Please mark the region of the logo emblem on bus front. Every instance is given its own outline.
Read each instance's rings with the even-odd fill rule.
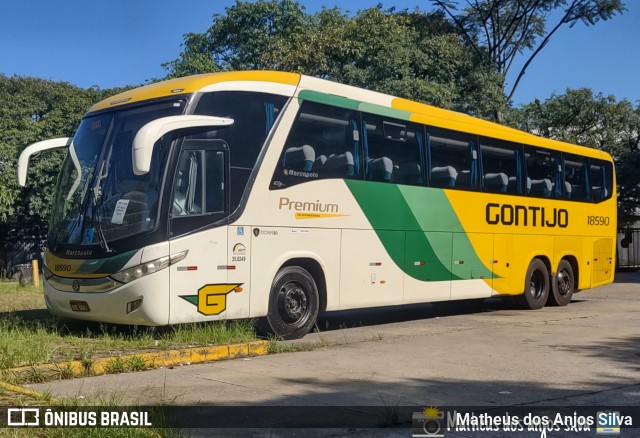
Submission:
[[[257,237],[260,233],[260,229],[258,228],[254,228],[253,231],[254,236]]]
[[[72,284],[72,287],[75,292],[79,292],[80,288],[80,285],[78,281],[76,280],[74,280]]]

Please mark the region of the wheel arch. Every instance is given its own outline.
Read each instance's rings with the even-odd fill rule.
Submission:
[[[566,254],[568,255],[564,255],[560,261],[565,260],[570,264],[573,271],[574,281],[574,292],[578,291],[580,289],[578,288],[579,282],[579,273],[580,275],[579,268],[579,264],[577,258],[572,254]]]
[[[534,261],[532,260],[538,259],[542,261],[545,265],[548,271],[550,278],[549,278],[551,281],[551,276],[553,271],[552,269],[551,262],[548,256],[543,254],[537,254],[539,255],[535,255],[531,258],[528,266]]]

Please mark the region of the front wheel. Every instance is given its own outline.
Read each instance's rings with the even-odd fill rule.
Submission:
[[[542,308],[546,303],[549,296],[550,282],[548,269],[543,261],[535,257],[530,264],[526,274],[524,288],[524,293],[520,296],[520,300],[522,307],[533,310]]]
[[[572,265],[566,260],[561,260],[558,266],[556,275],[553,279],[551,295],[549,295],[548,304],[554,306],[564,306],[570,303],[575,287],[575,280]]]
[[[281,268],[276,276],[271,288],[267,318],[269,329],[277,336],[287,340],[301,338],[309,332],[316,321],[319,309],[319,300],[317,286],[312,276],[304,268],[293,266]]]

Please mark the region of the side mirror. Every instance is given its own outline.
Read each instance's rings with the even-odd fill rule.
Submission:
[[[212,127],[212,128],[229,126],[234,123],[234,119],[197,115],[181,115],[161,118],[150,122],[141,127],[136,134],[133,141],[133,170],[136,175],[142,175],[148,173],[150,169],[151,158],[155,144],[162,136],[170,132],[187,129]]]
[[[30,157],[33,155],[43,151],[68,148],[72,142],[72,138],[55,138],[57,139],[44,140],[27,146],[19,156],[17,168],[17,178],[19,186],[24,187],[26,184],[27,175]]]

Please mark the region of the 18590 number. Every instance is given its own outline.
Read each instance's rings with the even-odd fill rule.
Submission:
[[[610,218],[607,216],[587,216],[587,221],[588,225],[595,226],[608,226],[610,223]]]

